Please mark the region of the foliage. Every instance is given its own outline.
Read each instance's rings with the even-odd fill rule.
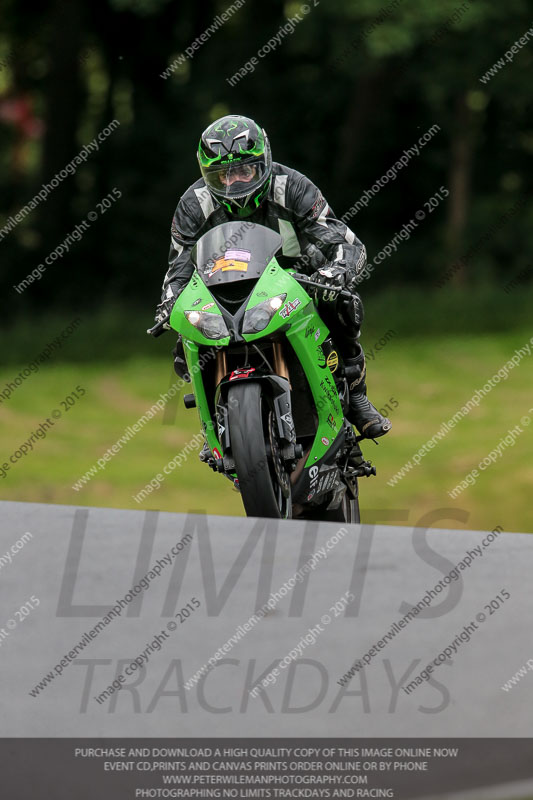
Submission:
[[[199,134],[208,121],[231,109],[257,118],[270,132],[275,158],[308,174],[324,191],[337,213],[341,216],[431,125],[438,124],[442,131],[352,219],[352,226],[374,256],[441,185],[448,185],[452,194],[369,280],[364,293],[404,283],[427,287],[482,236],[508,208],[531,193],[530,161],[533,150],[530,91],[531,42],[485,84],[478,80],[532,25],[527,0],[511,0],[502,6],[486,0],[443,0],[437,4],[411,0],[311,0],[304,15],[299,2],[262,4],[260,22],[253,1],[249,0],[214,31],[209,26],[231,5],[228,1],[160,0],[59,0],[35,3],[30,16],[13,0],[5,0],[0,48],[0,162],[5,176],[0,205],[0,228],[115,117],[122,124],[74,174],[66,178],[44,201],[0,241],[3,296],[8,298],[6,318],[57,308],[69,313],[115,303],[142,302],[150,311],[156,303],[165,269],[171,216],[179,196],[198,175],[194,151]],[[533,212],[530,200],[453,278],[461,289],[487,278],[499,283],[526,266],[533,243]],[[12,288],[39,264],[114,186],[124,195],[47,273],[20,296]],[[256,68],[232,88],[227,81],[296,13],[302,20]],[[208,36],[167,80],[160,74],[206,31]]]

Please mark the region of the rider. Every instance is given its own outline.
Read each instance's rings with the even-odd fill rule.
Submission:
[[[162,298],[156,312],[156,322],[166,320],[178,296],[194,273],[190,255],[192,247],[205,232],[226,222],[244,218],[279,232],[283,240],[282,255],[278,260],[282,266],[294,266],[310,275],[317,282],[349,289],[353,296],[349,303],[338,301],[336,293],[318,290],[319,310],[330,330],[344,361],[350,389],[348,420],[356,426],[359,432],[370,438],[382,437],[392,426],[366,398],[365,358],[359,339],[363,310],[361,299],[354,289],[356,279],[366,266],[366,249],[352,231],[335,216],[319,189],[302,173],[273,161],[267,133],[251,119],[237,115],[227,115],[210,124],[202,134],[199,145],[198,158],[202,177],[187,190],[178,203],[172,222],[169,267],[164,280]],[[176,364],[184,364],[180,341],[175,352]]]

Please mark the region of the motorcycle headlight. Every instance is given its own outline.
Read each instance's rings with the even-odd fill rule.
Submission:
[[[248,310],[244,315],[242,332],[250,334],[260,332],[266,328],[274,315],[281,307],[286,298],[286,293],[273,297],[257,305],[253,308]]]
[[[221,315],[193,310],[184,312],[187,320],[201,332],[206,338],[213,339],[219,339],[229,336],[229,332],[225,323]]]

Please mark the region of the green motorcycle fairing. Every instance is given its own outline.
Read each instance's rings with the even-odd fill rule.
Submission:
[[[291,344],[304,370],[317,409],[318,427],[304,467],[309,468],[323,459],[343,426],[344,416],[333,376],[339,364],[338,353],[333,349],[327,356],[322,346],[329,335],[329,331],[319,316],[315,302],[289,271],[281,268],[274,255],[250,275],[250,266],[254,266],[253,256],[241,273],[243,262],[221,258],[211,260],[211,268],[202,270],[201,247],[197,247],[200,269],[196,268],[189,283],[177,299],[170,318],[171,327],[181,335],[192,386],[200,419],[209,447],[216,458],[221,458],[223,454],[209,406],[202,377],[202,360],[213,356],[211,351],[200,353],[200,348],[226,347],[236,340],[224,321],[224,316],[208,286],[216,277],[218,282],[257,279],[251,290],[241,322],[240,341],[252,343],[281,331]],[[274,253],[278,248],[278,241],[265,237]],[[252,327],[254,318],[257,325],[265,325],[259,330],[244,333]],[[213,230],[228,229],[241,223],[228,223]],[[281,237],[267,229],[263,230],[281,243]],[[205,330],[209,330],[210,336],[205,336]],[[251,228],[261,227],[250,223]],[[247,328],[246,320],[252,320]],[[247,252],[231,250],[232,253]]]

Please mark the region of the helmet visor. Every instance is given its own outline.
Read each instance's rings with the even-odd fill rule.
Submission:
[[[240,164],[238,163],[201,169],[207,186],[219,197],[238,199],[248,196],[264,183],[267,176],[267,171],[263,160],[257,162]]]

